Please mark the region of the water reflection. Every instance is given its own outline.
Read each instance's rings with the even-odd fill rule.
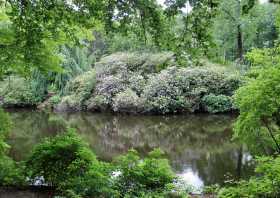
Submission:
[[[10,154],[17,160],[24,159],[31,150],[33,145],[39,142],[43,137],[52,136],[61,131],[68,125],[77,128],[79,132],[90,145],[100,159],[108,161],[117,156],[124,153],[130,148],[134,148],[139,151],[143,155],[155,148],[161,148],[167,155],[175,171],[184,179],[197,187],[217,183],[222,184],[225,179],[225,175],[229,174],[236,178],[241,177],[245,177],[250,174],[252,168],[249,155],[244,148],[234,143],[230,142],[231,132],[231,127],[235,117],[227,115],[199,115],[177,116],[114,116],[110,114],[96,114],[86,113],[64,114],[56,114],[22,110],[23,111],[11,112],[12,118],[15,124],[10,140],[12,147]]]

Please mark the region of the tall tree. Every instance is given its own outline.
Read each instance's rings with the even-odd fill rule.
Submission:
[[[245,53],[255,47],[273,47],[274,43],[278,36],[277,35],[275,20],[277,7],[272,4],[262,4],[256,3],[251,5],[249,2],[243,1],[230,0],[228,1],[222,1],[219,8],[219,13],[215,19],[213,30],[213,34],[218,51],[219,56],[223,56],[225,60],[235,60],[237,59],[242,60]]]

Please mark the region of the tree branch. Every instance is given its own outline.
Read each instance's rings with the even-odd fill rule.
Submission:
[[[273,134],[273,132],[271,128],[270,128],[268,123],[266,119],[262,119],[262,121],[265,126],[268,130],[269,134],[273,140],[276,146],[278,154],[279,153],[280,155],[280,146],[277,141]]]

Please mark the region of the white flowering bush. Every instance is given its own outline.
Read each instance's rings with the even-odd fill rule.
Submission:
[[[110,101],[106,96],[102,95],[99,95],[95,96],[89,99],[86,103],[87,110],[95,112],[93,111],[105,111],[109,109],[110,107]]]
[[[212,94],[217,95],[223,95],[228,97],[232,95],[234,91],[240,84],[240,78],[228,77],[224,73],[216,71],[199,68],[179,68],[171,67],[160,72],[159,74],[153,75],[149,78],[142,95],[145,99],[149,111],[160,113],[170,113],[185,112],[206,111],[212,113],[229,111],[232,107],[224,106],[225,109],[217,108],[214,110],[211,108],[203,108],[206,106],[202,104],[202,98],[206,95]],[[231,104],[231,99],[226,101]]]
[[[156,75],[150,76],[142,94],[146,103],[147,110],[156,113],[164,113],[162,114],[169,113],[182,112],[187,110],[189,106],[188,102],[181,92],[183,91],[182,86],[184,85],[178,86],[181,83],[176,79],[177,73],[177,68],[170,68],[163,71]],[[188,85],[185,86],[188,87]]]
[[[114,97],[113,102],[113,110],[114,112],[131,113],[138,113],[143,111],[144,110],[143,108],[144,102],[133,90],[129,89],[125,90],[126,91],[121,92]]]
[[[137,93],[137,95],[141,95],[141,94],[143,91],[146,84],[146,82],[145,78],[141,75],[137,73],[132,75],[131,75],[128,80],[128,85],[131,89]]]
[[[99,81],[96,87],[95,92],[96,95],[102,95],[110,99],[111,99],[118,93],[124,90],[126,87],[125,81],[119,76],[114,76],[110,75],[110,76],[105,77]]]
[[[163,53],[157,54],[118,53],[103,58],[95,66],[93,70],[79,77],[69,84],[67,96],[62,98],[61,107],[73,109],[86,109],[92,111],[104,111],[109,110],[115,112],[165,114],[191,112],[204,111],[212,113],[224,112],[232,110],[231,105],[232,101],[229,99],[241,83],[240,76],[233,74],[229,75],[225,71],[216,69],[211,69],[204,67],[180,68],[172,65],[172,55]]]
[[[95,67],[97,72],[97,76],[112,75],[125,71],[139,72],[143,75],[151,73],[154,73],[160,70],[160,68],[165,68],[171,65],[174,65],[173,54],[174,53],[166,52],[152,54],[150,53],[136,53],[138,52],[130,53],[125,53],[121,52],[119,53],[115,53],[108,56],[102,58],[99,62],[95,64]]]

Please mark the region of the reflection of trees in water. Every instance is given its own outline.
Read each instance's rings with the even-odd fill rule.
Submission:
[[[77,115],[70,116],[69,121],[73,126],[80,126],[79,131],[89,139],[95,133],[99,141],[93,140],[92,147],[104,146],[104,149],[109,149],[113,151],[125,152],[130,148],[135,148],[146,153],[155,147],[160,147],[169,154],[177,153],[175,154],[185,153],[186,148],[187,149],[195,150],[197,152],[203,152],[215,149],[219,149],[223,144],[227,143],[230,138],[230,131],[232,120],[229,116],[222,117],[192,116],[163,117],[157,116],[141,116],[137,117],[133,116],[118,116],[94,115],[89,115],[85,114],[77,118]],[[221,119],[222,122],[215,121],[216,118]]]
[[[58,122],[54,119],[48,114],[42,112],[38,112],[29,110],[23,110],[19,111],[15,111],[11,112],[11,116],[13,123],[13,128],[9,140],[9,142],[12,146],[10,150],[10,154],[17,160],[23,159],[29,153],[33,146],[35,144],[41,141],[45,137],[49,136],[53,136],[58,131],[64,130],[64,125],[60,122]]]
[[[236,175],[238,157],[237,153],[238,149],[237,145],[230,143],[231,131],[231,127],[233,120],[232,116],[220,115],[211,115],[165,116],[113,116],[109,114],[99,114],[81,113],[58,115],[60,114],[50,114],[39,112],[24,111],[11,114],[15,123],[15,128],[11,140],[13,148],[11,154],[18,159],[24,156],[22,151],[29,151],[33,145],[42,139],[43,137],[53,135],[65,128],[66,123],[73,127],[77,128],[86,141],[88,141],[95,152],[102,159],[109,160],[118,155],[124,153],[131,148],[137,149],[141,154],[145,154],[155,148],[159,147],[166,152],[171,161],[173,167],[179,171],[183,169],[183,165],[188,164],[203,180],[206,184],[215,183],[223,180],[225,172],[229,172]]]

